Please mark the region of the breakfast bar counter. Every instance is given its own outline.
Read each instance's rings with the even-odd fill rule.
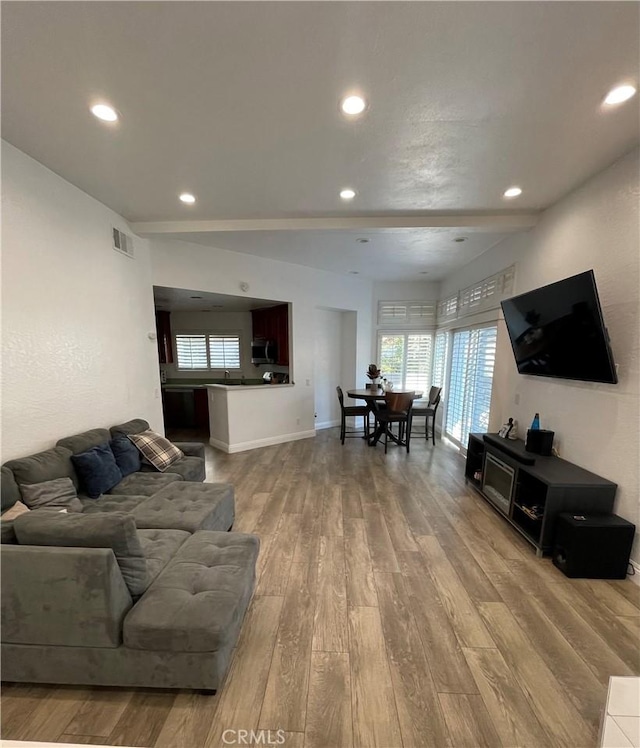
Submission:
[[[306,402],[310,394],[307,388],[291,384],[233,385],[212,384],[207,385],[209,405],[210,445],[227,453],[233,453],[315,436],[314,422],[305,423],[300,413],[309,411]]]

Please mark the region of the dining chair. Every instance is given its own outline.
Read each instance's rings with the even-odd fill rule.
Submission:
[[[340,405],[341,413],[340,439],[343,446],[347,437],[360,437],[369,438],[369,416],[370,410],[367,405],[361,406],[344,406],[344,395],[341,387],[337,385],[336,389]],[[363,417],[363,432],[356,430],[347,431],[346,426],[346,417]]]
[[[427,403],[417,401],[414,405],[412,412],[413,417],[425,417],[425,429],[424,434],[427,441],[429,437],[429,419],[431,419],[431,434],[433,446],[435,444],[435,426],[437,409],[441,399],[442,387],[431,386]]]
[[[379,426],[380,431],[378,439],[384,430],[384,437],[385,455],[387,452],[389,436],[393,442],[405,447],[408,454],[410,449],[412,407],[415,394],[412,390],[411,392],[386,392],[384,403],[374,402],[374,414]],[[392,427],[398,423],[398,432],[397,437],[393,432]]]

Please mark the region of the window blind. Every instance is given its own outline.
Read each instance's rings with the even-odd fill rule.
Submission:
[[[190,335],[178,334],[175,338],[176,342],[177,364],[179,369],[195,370],[208,368],[207,349],[206,335],[202,334],[198,335]]]
[[[240,369],[240,341],[238,336],[223,335],[209,335],[209,347],[210,369]]]
[[[449,333],[445,331],[436,333],[434,349],[432,372],[432,386],[444,387],[449,338]]]
[[[495,360],[497,327],[485,327],[468,330],[456,331],[453,335],[453,342],[450,381],[448,388],[448,401],[445,430],[447,435],[460,446],[465,446],[469,432],[486,432],[488,428],[491,403],[492,383]]]
[[[397,327],[406,325],[428,327],[435,323],[436,307],[434,303],[380,301],[378,304],[378,326],[393,326]]]

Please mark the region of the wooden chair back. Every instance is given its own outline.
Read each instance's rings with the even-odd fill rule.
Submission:
[[[413,391],[409,392],[398,392],[392,391],[385,393],[385,400],[388,411],[395,414],[407,414],[410,412],[413,402],[415,393]]]

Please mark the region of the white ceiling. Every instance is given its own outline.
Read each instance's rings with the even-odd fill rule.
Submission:
[[[419,280],[425,268],[435,280],[503,238],[500,213],[543,210],[639,142],[638,100],[605,112],[600,106],[604,94],[618,81],[638,78],[639,6],[634,2],[412,2],[125,2],[23,2],[2,4],[2,137],[132,221],[146,223],[145,234],[154,234],[153,222],[184,221],[188,236],[177,225],[169,236],[341,272],[356,270],[369,277]],[[352,232],[222,233],[186,227],[195,220],[357,217],[377,219],[397,215],[417,217],[411,230],[376,234],[376,263],[364,268],[375,244],[351,247]],[[453,212],[455,216],[481,212],[496,216],[494,231],[485,224],[482,237],[450,224],[450,232],[425,227],[418,217]],[[337,111],[342,94],[362,90],[371,106],[357,122],[346,122]],[[122,117],[115,127],[99,123],[87,109],[100,98],[115,105]],[[525,191],[518,201],[504,201],[502,192],[515,183]],[[346,185],[358,190],[356,200],[344,204],[337,194]],[[181,191],[193,192],[199,201],[187,207],[176,199]],[[449,233],[470,234],[467,244],[451,245]]]

